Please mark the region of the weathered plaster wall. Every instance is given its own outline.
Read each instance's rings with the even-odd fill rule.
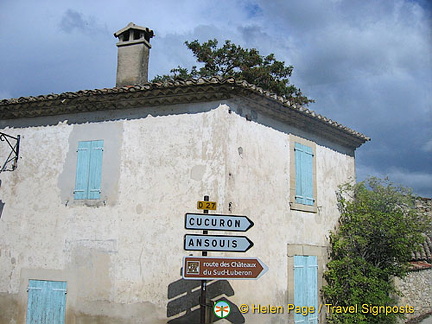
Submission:
[[[196,211],[196,201],[207,195],[219,205],[217,213],[246,215],[256,223],[246,234],[256,245],[241,256],[258,257],[268,265],[269,272],[258,280],[240,280],[227,283],[234,292],[227,297],[236,304],[286,305],[290,300],[288,281],[289,273],[287,249],[290,245],[324,247],[328,231],[333,228],[338,216],[335,193],[337,186],[354,176],[354,160],[352,152],[325,142],[243,106],[238,101],[148,108],[118,112],[104,112],[72,116],[46,117],[30,121],[22,120],[0,123],[4,131],[22,136],[20,159],[17,171],[0,174],[1,185],[0,193],[4,206],[0,224],[0,310],[9,309],[3,323],[24,322],[27,296],[26,288],[29,279],[64,280],[68,283],[67,306],[67,323],[166,323],[169,288],[181,278],[181,260],[184,255],[201,253],[183,251],[183,235],[189,232],[184,229],[184,213]],[[290,162],[290,133],[316,142],[318,213],[307,213],[289,209]],[[102,198],[100,202],[88,203],[73,201],[77,141],[104,139],[104,148]],[[248,323],[285,323],[287,318],[283,316],[244,314]],[[215,253],[209,255],[240,256],[235,253]]]
[[[255,226],[247,232],[247,236],[255,242],[255,246],[247,252],[247,256],[258,256],[269,266],[269,272],[256,283],[245,281],[237,281],[231,283],[236,293],[238,304],[285,305],[293,302],[293,295],[289,293],[292,286],[288,286],[288,278],[292,273],[292,268],[288,267],[287,247],[314,246],[322,253],[318,258],[325,259],[327,255],[322,247],[327,245],[326,238],[329,229],[333,229],[338,217],[338,211],[336,205],[336,195],[337,185],[348,181],[355,173],[354,158],[350,155],[340,153],[324,145],[317,145],[316,150],[318,191],[317,195],[318,213],[306,213],[289,209],[290,169],[290,134],[295,134],[316,142],[321,142],[316,138],[260,114],[252,121],[247,121],[243,116],[254,116],[255,114],[245,107],[230,106],[232,113],[229,119],[229,136],[227,172],[228,178],[226,196],[233,206],[232,210],[233,214],[247,215],[255,222]],[[286,323],[288,316],[250,314],[245,314],[246,323]]]

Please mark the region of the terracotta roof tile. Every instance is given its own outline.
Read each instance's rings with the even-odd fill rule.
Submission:
[[[422,260],[426,260],[430,262],[432,262],[432,234],[426,235],[425,233],[425,241],[422,245],[418,251],[412,253],[412,260],[415,261]]]
[[[421,270],[428,269],[432,268],[432,264],[428,262],[422,261],[412,261],[411,263],[410,261],[411,270]]]

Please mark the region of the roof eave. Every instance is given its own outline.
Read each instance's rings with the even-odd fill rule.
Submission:
[[[356,148],[371,139],[366,136],[316,113],[308,108],[294,104],[285,98],[277,96],[244,81],[239,81],[232,78],[224,79],[214,77],[206,79],[181,80],[163,83],[149,83],[144,85],[81,91],[35,97],[29,97],[5,100],[0,100],[0,119],[32,118],[36,117],[106,110],[114,110],[130,108],[209,101],[228,99],[239,96],[259,104],[263,111],[287,123],[294,124],[313,132],[320,130],[320,133],[346,146]]]

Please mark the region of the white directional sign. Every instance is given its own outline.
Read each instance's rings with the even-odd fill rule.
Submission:
[[[245,252],[253,246],[253,242],[244,236],[234,236],[212,235],[190,235],[188,234],[184,236],[184,249],[192,251],[215,251],[238,252]]]
[[[225,215],[213,214],[207,214],[189,213],[185,213],[185,228],[195,230],[205,230],[228,231],[235,231],[244,232],[251,228],[255,224],[246,216]]]

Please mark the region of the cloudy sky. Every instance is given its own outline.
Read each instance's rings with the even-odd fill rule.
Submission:
[[[257,48],[263,56],[273,52],[277,59],[294,66],[292,81],[307,96],[316,100],[309,108],[321,114],[373,138],[357,150],[357,173],[359,181],[368,176],[388,177],[394,182],[413,188],[415,193],[432,198],[432,5],[430,0],[234,0],[161,0],[157,1],[129,0],[120,1],[108,0],[0,0],[0,99],[100,88],[113,87],[115,82],[117,48],[113,33],[126,26],[130,22],[153,29],[156,35],[151,41],[150,76],[168,73],[170,69],[179,65],[189,67],[195,63],[194,58],[184,44],[186,40],[230,39],[235,43],[248,48]]]

